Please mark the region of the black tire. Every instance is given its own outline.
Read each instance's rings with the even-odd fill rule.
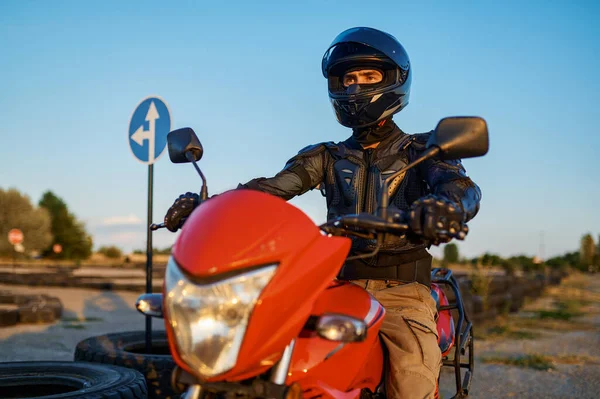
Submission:
[[[145,376],[148,389],[148,398],[162,398],[167,399],[179,398],[179,394],[175,393],[171,386],[171,375],[176,363],[170,354],[165,331],[153,331],[152,343],[153,353],[149,354],[145,353],[145,331],[132,331],[91,337],[80,342],[75,348],[74,360],[117,365],[132,368],[139,371]]]
[[[7,291],[3,290],[1,291],[0,292],[0,304],[16,304],[16,297],[19,296],[14,294],[10,291]]]
[[[16,304],[19,305],[19,323],[35,324],[40,323],[51,323],[61,317],[63,309],[62,304],[58,298],[47,296],[49,295],[21,295],[16,297]]]
[[[59,298],[46,295],[42,295],[43,298],[46,303],[46,307],[50,308],[53,311],[55,319],[60,319],[62,316],[64,308]]]
[[[54,312],[52,308],[43,306],[40,302],[36,302],[32,303],[29,303],[19,307],[18,311],[19,317],[19,323],[26,324],[51,323],[55,322],[55,316]]]
[[[88,399],[147,399],[147,388],[143,376],[138,372],[127,368],[96,364],[67,362],[36,361],[38,362],[12,362],[0,363],[0,390],[3,398],[12,398],[65,399],[69,398]]]
[[[16,325],[18,322],[18,318],[19,314],[17,309],[0,309],[0,327],[7,327]]]
[[[62,316],[63,310],[63,306],[61,302],[58,298],[45,295],[15,295],[8,291],[0,291],[0,304],[13,304],[18,306],[17,317],[19,323],[51,323]]]

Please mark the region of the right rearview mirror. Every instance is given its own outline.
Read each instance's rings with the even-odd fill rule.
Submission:
[[[194,161],[198,161],[202,158],[203,152],[203,148],[198,138],[193,129],[187,127],[171,131],[167,136],[167,141],[170,160],[174,163],[184,163],[191,162],[187,154],[190,154]]]
[[[489,147],[487,123],[483,118],[477,117],[448,117],[441,120],[427,142],[427,148],[434,147],[440,147],[440,152],[439,157],[446,160],[475,157],[484,156],[488,151]]]

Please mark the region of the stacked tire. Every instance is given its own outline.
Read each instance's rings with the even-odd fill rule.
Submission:
[[[76,347],[74,361],[81,361],[121,366],[135,369],[144,375],[148,389],[148,398],[157,399],[172,399],[181,397],[173,389],[171,385],[171,377],[175,364],[169,350],[167,338],[164,331],[152,330],[152,350],[149,354],[145,349],[145,330],[100,335],[88,338],[80,342]]]
[[[69,362],[36,361],[34,362],[12,362],[0,363],[0,392],[3,398],[24,398],[81,399],[147,399],[147,388],[143,375],[137,371],[128,368],[97,364]]]
[[[0,304],[10,306],[0,308],[0,327],[7,327],[22,323],[26,324],[51,323],[60,318],[63,312],[63,306],[61,302],[58,298],[46,295],[20,295],[5,291],[0,291]]]

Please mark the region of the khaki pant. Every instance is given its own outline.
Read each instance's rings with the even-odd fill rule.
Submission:
[[[430,293],[429,288],[416,282],[405,284],[389,281],[367,280],[353,280],[352,282],[366,289],[385,307],[386,314],[380,331],[382,340],[388,349],[389,363],[386,373],[386,397],[392,399],[433,399],[436,391],[438,377],[442,363],[442,356],[437,342],[436,313],[436,304]]]

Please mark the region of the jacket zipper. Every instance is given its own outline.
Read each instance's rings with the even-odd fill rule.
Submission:
[[[373,149],[365,149],[365,156],[366,168],[365,172],[366,176],[366,185],[364,194],[363,199],[363,212],[372,212],[372,206],[371,201],[372,203],[371,189],[372,183],[371,162],[373,151]]]

